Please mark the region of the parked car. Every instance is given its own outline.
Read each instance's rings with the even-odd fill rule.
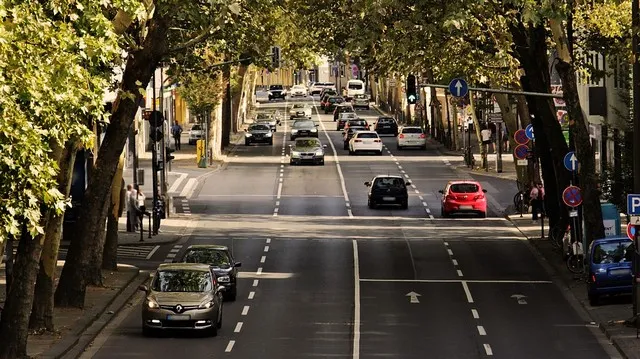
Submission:
[[[589,270],[588,293],[589,302],[593,306],[598,305],[602,296],[607,295],[619,295],[632,294],[633,279],[632,262],[634,254],[634,246],[632,241],[626,236],[617,236],[594,240],[589,247]]]
[[[448,217],[452,214],[457,213],[474,213],[482,218],[486,218],[487,204],[485,195],[486,190],[482,188],[479,182],[475,181],[462,180],[460,181],[451,181],[446,185],[445,189],[438,192],[442,194],[441,207],[442,217]]]
[[[366,94],[357,94],[353,96],[352,104],[354,108],[361,108],[370,109],[370,105],[369,98]]]
[[[363,183],[369,188],[368,195],[368,207],[374,209],[381,205],[399,205],[403,209],[408,209],[408,195],[407,186],[411,186],[411,182],[405,182],[402,176],[396,175],[380,175],[375,177],[370,181]]]
[[[268,93],[268,97],[269,101],[280,98],[284,100],[286,97],[286,92],[283,87],[283,85],[270,85],[269,88]]]
[[[396,120],[392,117],[384,116],[379,116],[374,126],[374,130],[379,134],[392,134],[396,137],[398,134],[398,125]]]
[[[191,127],[191,128],[189,132],[189,138],[188,143],[191,145],[195,145],[197,140],[203,139],[204,137],[204,133],[203,128],[200,124],[196,124]]]
[[[379,137],[377,133],[373,131],[360,131],[355,134],[352,138],[349,143],[349,154],[352,155],[356,154],[359,152],[374,152],[378,155],[382,155],[382,141]]]
[[[273,133],[268,123],[254,123],[249,126],[245,133],[245,145],[248,146],[254,143],[266,143],[273,146]]]
[[[303,138],[297,138],[292,146],[290,144],[290,165],[297,165],[307,163],[316,165],[324,165],[324,159],[325,153],[324,151],[327,146],[321,144],[319,138],[305,137]]]
[[[398,130],[397,143],[397,149],[401,150],[407,147],[417,147],[422,149],[426,149],[426,136],[423,131],[422,127],[412,126],[405,126],[407,127],[402,127]]]

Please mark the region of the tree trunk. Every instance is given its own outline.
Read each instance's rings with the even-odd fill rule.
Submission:
[[[549,222],[552,227],[557,224],[564,225],[568,224],[568,215],[566,207],[561,204],[561,193],[569,183],[569,173],[564,169],[563,158],[568,149],[559,123],[556,116],[554,104],[552,98],[533,96],[526,96],[529,113],[535,116],[531,121],[534,130],[536,151],[540,159],[546,194],[545,207]],[[543,23],[535,27],[526,26],[522,22],[510,24],[510,30],[514,43],[514,55],[521,63],[526,75],[521,78],[522,90],[543,93],[550,93],[550,75],[548,65],[547,33]]]
[[[518,129],[517,119],[518,105],[510,103],[508,94],[493,94],[501,111],[503,120],[507,129],[509,143],[517,176],[517,181],[523,184],[528,183],[528,166],[521,166],[517,165],[517,159],[515,156],[514,150],[517,145],[513,135]],[[497,139],[497,144],[501,146],[503,143],[502,138],[498,138]],[[497,134],[498,137],[501,135]]]
[[[34,291],[44,236],[43,235],[33,238],[28,231],[24,223],[14,266],[13,280],[5,303],[0,322],[0,359],[23,358],[27,356],[27,343],[29,319],[34,297]],[[49,214],[45,212],[43,218],[48,218]]]
[[[245,101],[247,97],[246,91],[248,76],[245,76],[247,72],[248,67],[243,65],[239,65],[237,71],[237,82],[240,88],[232,97],[232,128],[231,130],[235,133],[237,133],[242,123],[242,110],[244,107],[242,102],[243,98]]]
[[[587,127],[587,122],[580,104],[574,67],[572,63],[571,55],[568,49],[568,42],[561,23],[556,20],[550,20],[550,25],[560,58],[556,66],[559,75],[563,86],[563,97],[567,106],[567,110],[570,120],[570,128],[575,145],[576,152],[579,162],[579,172],[580,186],[583,196],[583,215],[585,223],[585,234],[588,246],[595,239],[605,237],[600,200],[600,190],[598,186],[598,176],[596,172],[595,158]]]
[[[475,100],[473,97],[473,93],[469,92],[469,103],[470,111],[474,124],[474,128],[476,135],[482,160],[482,167],[485,168],[487,159],[487,146],[482,146],[482,140],[480,123],[477,117],[475,107]]]
[[[222,103],[223,108],[222,127],[221,140],[222,138],[222,148],[225,148],[230,145],[230,135],[232,128],[232,112],[231,105],[232,101],[230,88],[231,74],[230,66],[225,66],[222,71],[223,77],[223,82],[225,86],[225,92],[223,96]],[[226,60],[229,60],[228,56]]]
[[[117,271],[117,267],[118,229],[118,220],[122,214],[124,205],[121,201],[123,189],[125,191],[123,176],[124,158],[122,156],[112,183],[110,203],[108,210],[106,238],[104,243],[101,263],[102,263],[101,269]]]
[[[139,104],[142,97],[139,88],[148,84],[152,74],[162,56],[168,50],[167,37],[168,25],[161,16],[155,16],[150,20],[147,37],[143,41],[140,50],[133,52],[128,57],[120,88],[124,96],[119,94],[114,104],[112,117],[96,159],[94,172],[89,181],[82,204],[83,209],[74,228],[75,240],[72,240],[54,298],[56,307],[83,307],[89,276],[92,266],[92,254],[95,250],[98,226],[105,220],[104,213],[105,204],[108,200],[114,175],[136,113],[139,109]]]
[[[62,224],[64,219],[64,214],[56,214],[52,211],[44,233],[44,241],[37,279],[35,287],[33,306],[29,322],[29,329],[35,331],[55,331],[53,319],[54,309],[53,301],[58,255],[61,237]],[[77,150],[77,143],[74,141],[68,141],[58,162],[59,166],[59,172],[57,178],[58,190],[66,196],[68,196],[70,190],[73,171]]]

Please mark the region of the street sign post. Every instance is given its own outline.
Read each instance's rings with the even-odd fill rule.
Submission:
[[[628,194],[627,199],[627,214],[631,216],[640,216],[640,194]]]
[[[518,145],[526,145],[529,141],[529,139],[526,134],[524,129],[518,129],[514,134],[514,139]]]
[[[534,140],[534,135],[533,126],[534,125],[530,124],[525,128],[525,133],[528,139],[533,140]]]
[[[454,78],[450,83],[448,87],[450,93],[455,97],[463,97],[467,95],[468,91],[468,86],[467,82],[463,79],[459,78]]]
[[[636,229],[636,225],[634,224],[628,224],[627,229],[627,234],[628,238],[632,240],[632,241],[635,240]]]
[[[576,186],[571,185],[566,188],[563,192],[562,198],[565,204],[570,207],[577,207],[581,204],[583,200],[580,188]]]
[[[565,156],[563,161],[564,165],[565,168],[569,171],[573,172],[577,171],[578,165],[578,160],[576,156],[574,151],[569,151]],[[639,200],[639,204],[640,206],[640,202]]]
[[[524,144],[519,144],[514,150],[514,155],[515,155],[517,159],[522,160],[526,159],[528,155],[529,151],[529,150],[528,146]]]

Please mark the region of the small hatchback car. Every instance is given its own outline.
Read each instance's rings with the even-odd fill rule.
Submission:
[[[181,263],[177,264],[161,264],[156,271],[150,286],[141,285],[139,289],[145,292],[146,296],[142,304],[142,310],[141,314],[143,335],[152,335],[155,331],[177,329],[181,330],[204,331],[215,337],[222,323],[223,299],[224,287],[219,284],[213,271],[209,265]]]
[[[399,205],[403,209],[408,209],[408,195],[407,186],[411,186],[411,182],[405,182],[402,176],[396,175],[380,175],[373,178],[372,181],[364,182],[365,186],[369,187],[368,198],[368,207],[374,209],[381,205]]]
[[[632,241],[625,236],[612,237],[594,240],[589,247],[590,258],[589,269],[588,294],[589,301],[592,306],[598,305],[600,297],[604,295],[632,294],[633,276],[632,267],[632,263],[634,252],[634,246]]]
[[[474,213],[482,218],[486,217],[487,206],[485,194],[486,190],[482,189],[479,183],[475,181],[452,181],[447,184],[444,190],[438,191],[442,194],[441,211],[443,217],[448,217],[454,213]]]

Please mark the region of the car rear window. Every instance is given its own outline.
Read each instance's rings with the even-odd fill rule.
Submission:
[[[230,267],[230,259],[228,255],[225,251],[221,250],[213,249],[206,249],[192,249],[187,252],[183,258],[183,262],[188,263],[202,263],[216,266],[221,267]]]
[[[383,123],[388,124],[388,123],[392,123],[395,121],[391,118],[379,118],[378,121],[379,123]]]
[[[474,193],[478,192],[479,188],[478,185],[471,183],[461,183],[457,184],[452,184],[450,188],[450,191],[456,193]]]
[[[359,135],[358,133],[358,138],[378,138],[378,135],[374,133],[360,133]]]
[[[349,85],[348,83],[348,88],[354,90],[359,90],[363,88],[363,85],[359,83],[350,83]]]
[[[251,131],[252,131],[256,130],[254,131],[270,130],[270,126],[261,124],[257,124],[259,125],[253,125],[248,129]]]
[[[418,128],[404,128],[402,131],[402,133],[407,133],[412,134],[414,133],[418,134],[417,133],[421,134],[422,133],[422,129]]]
[[[406,186],[405,185],[404,180],[401,178],[380,178],[376,179],[373,186],[379,188],[384,188],[384,189],[392,187],[397,187],[401,188]]]
[[[623,241],[617,242],[604,243],[596,245],[594,249],[593,259],[593,263],[598,264],[603,264],[620,263],[631,262],[633,257],[633,247],[631,241]]]
[[[295,121],[292,127],[295,128],[313,128],[315,127],[315,123],[312,121]]]
[[[349,120],[349,126],[366,126],[366,121],[364,120]]]
[[[299,139],[301,140],[296,140],[295,145],[297,147],[320,147],[320,141],[316,139]]]

